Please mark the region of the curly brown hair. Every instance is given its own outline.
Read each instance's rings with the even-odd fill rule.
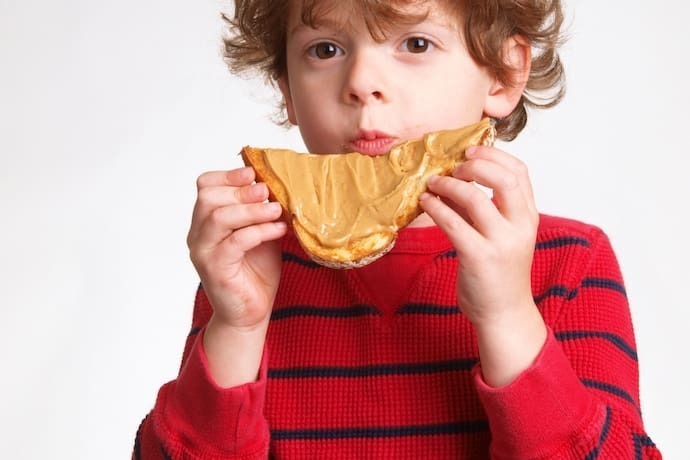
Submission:
[[[560,0],[446,0],[445,5],[458,14],[469,53],[478,64],[485,67],[504,85],[513,85],[513,70],[503,57],[504,44],[510,37],[521,36],[530,43],[532,50],[531,70],[522,97],[512,113],[496,122],[497,136],[504,140],[512,140],[521,132],[527,121],[527,107],[548,108],[558,104],[565,94],[565,74],[558,52],[562,39],[561,27],[564,17]],[[230,70],[236,74],[260,73],[273,85],[286,73],[286,28],[292,0],[235,0],[234,16],[221,15],[227,26],[223,38],[223,56]],[[414,2],[414,0],[349,0],[351,10],[363,13],[368,28],[373,37],[380,40],[384,39],[387,26],[419,21],[423,18],[413,18],[401,11],[400,7]],[[315,26],[322,11],[318,7],[325,4],[317,0],[303,0],[301,18],[306,25]]]

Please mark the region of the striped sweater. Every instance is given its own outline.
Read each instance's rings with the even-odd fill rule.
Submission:
[[[455,283],[458,259],[450,243],[438,227],[404,229],[393,251],[364,269],[332,270],[311,263],[293,236],[284,237],[282,278],[273,311],[258,381],[226,390],[217,386],[210,376],[202,345],[204,327],[212,311],[201,287],[197,293],[191,332],[187,340],[179,376],[161,388],[155,406],[138,429],[133,455],[135,459],[257,459],[274,458],[389,459],[658,459],[662,456],[643,428],[638,390],[638,364],[630,313],[618,263],[606,236],[599,229],[578,222],[541,215],[532,271],[532,293],[550,331],[537,360],[514,381],[503,388],[492,388],[483,383],[473,327],[457,307]]]

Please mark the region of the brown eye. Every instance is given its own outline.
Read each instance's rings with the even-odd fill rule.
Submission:
[[[427,52],[431,45],[427,39],[421,37],[414,37],[406,40],[406,48],[408,52],[415,53],[422,53]]]
[[[310,51],[310,54],[319,59],[329,59],[336,56],[340,54],[340,50],[337,46],[332,43],[328,42],[322,42],[314,45]]]

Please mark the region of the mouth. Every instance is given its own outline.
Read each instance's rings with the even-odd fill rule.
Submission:
[[[386,154],[395,144],[398,138],[383,132],[372,130],[361,130],[358,134],[356,138],[349,142],[348,147],[352,150],[368,155],[375,156]]]

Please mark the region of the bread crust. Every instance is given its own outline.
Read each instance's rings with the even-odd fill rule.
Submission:
[[[391,250],[397,237],[398,230],[406,226],[423,212],[419,204],[419,197],[426,189],[426,181],[413,184],[414,189],[405,195],[410,198],[404,203],[403,210],[393,224],[395,231],[375,232],[358,239],[349,239],[345,244],[338,247],[327,247],[321,244],[317,238],[308,231],[290,211],[290,192],[276,175],[266,160],[266,149],[257,148],[246,146],[240,152],[245,165],[253,167],[256,173],[257,182],[263,182],[267,185],[269,192],[269,199],[280,203],[283,209],[283,219],[291,225],[300,243],[305,251],[316,263],[332,268],[343,269],[360,267],[371,263]],[[495,137],[495,131],[492,124],[486,123],[486,127],[474,144],[483,145],[492,145]],[[439,174],[448,176],[460,162],[464,161],[464,151],[461,161],[448,163]]]

